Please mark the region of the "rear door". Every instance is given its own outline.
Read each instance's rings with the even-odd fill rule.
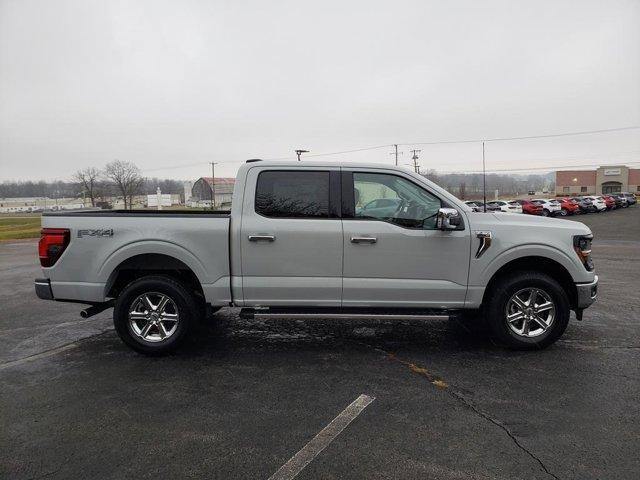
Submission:
[[[302,305],[309,306],[340,306],[342,290],[343,235],[339,209],[340,174],[338,168],[297,168],[293,170],[272,167],[268,168],[255,167],[248,171],[241,220],[241,252],[242,288],[245,306],[257,306],[261,305],[282,306]]]
[[[468,279],[470,248],[470,233],[468,227],[454,231],[440,231],[435,228],[438,209],[447,204],[424,186],[402,173],[385,170],[354,169],[342,172],[342,207],[344,238],[343,306],[414,307],[454,308],[464,306]],[[392,211],[381,215],[361,207],[378,198],[393,199],[396,206]]]

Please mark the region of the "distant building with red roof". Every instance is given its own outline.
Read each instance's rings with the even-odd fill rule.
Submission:
[[[191,199],[194,201],[206,201],[211,202],[214,190],[215,192],[215,204],[219,206],[230,204],[235,183],[235,178],[215,177],[215,185],[212,177],[200,177],[193,185]]]

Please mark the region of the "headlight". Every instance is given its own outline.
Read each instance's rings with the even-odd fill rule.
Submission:
[[[593,237],[592,233],[589,235],[582,235],[574,236],[573,243],[574,249],[587,271],[591,271],[594,269],[594,265],[593,261],[591,257],[591,248]]]

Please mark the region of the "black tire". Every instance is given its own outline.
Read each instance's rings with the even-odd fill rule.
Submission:
[[[168,353],[179,347],[195,327],[202,314],[202,306],[194,294],[172,278],[154,275],[143,277],[132,282],[123,289],[116,301],[113,316],[116,331],[123,342],[137,352],[149,355],[160,355]],[[137,300],[144,294],[150,294],[151,298],[168,297],[172,303],[171,308],[177,315],[175,329],[171,328],[171,334],[165,338],[161,337],[160,326],[153,326],[148,331],[151,336],[154,328],[160,340],[147,341],[134,331],[132,324],[129,320],[129,313],[137,309],[143,309],[142,302]],[[146,324],[147,320],[140,320],[140,324]],[[165,335],[167,330],[162,328]]]
[[[567,216],[568,214],[568,213],[567,209],[563,208],[562,208],[559,213],[560,216]]]
[[[536,272],[516,272],[499,279],[492,287],[489,297],[485,306],[485,319],[490,329],[492,336],[500,343],[510,348],[520,350],[532,350],[543,349],[554,343],[566,330],[570,316],[570,309],[569,300],[566,293],[557,281],[548,275]],[[537,336],[529,337],[523,336],[513,331],[507,320],[507,313],[508,303],[514,294],[528,288],[534,288],[548,296],[554,304],[556,314],[547,329]],[[528,323],[540,329],[539,323]]]
[[[546,209],[543,209],[542,215],[546,217],[549,217],[550,215],[550,211]]]

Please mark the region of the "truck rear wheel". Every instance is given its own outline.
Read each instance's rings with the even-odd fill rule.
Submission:
[[[527,350],[544,348],[555,342],[566,330],[570,315],[569,301],[566,293],[556,280],[546,274],[535,272],[517,272],[496,281],[485,309],[486,320],[494,337],[500,342],[513,349]]]
[[[179,283],[169,277],[159,276],[148,276],[136,280],[127,285],[117,298],[114,310],[114,326],[122,341],[137,352],[149,355],[159,355],[167,353],[178,347],[188,335],[201,315],[201,309],[194,295]]]

